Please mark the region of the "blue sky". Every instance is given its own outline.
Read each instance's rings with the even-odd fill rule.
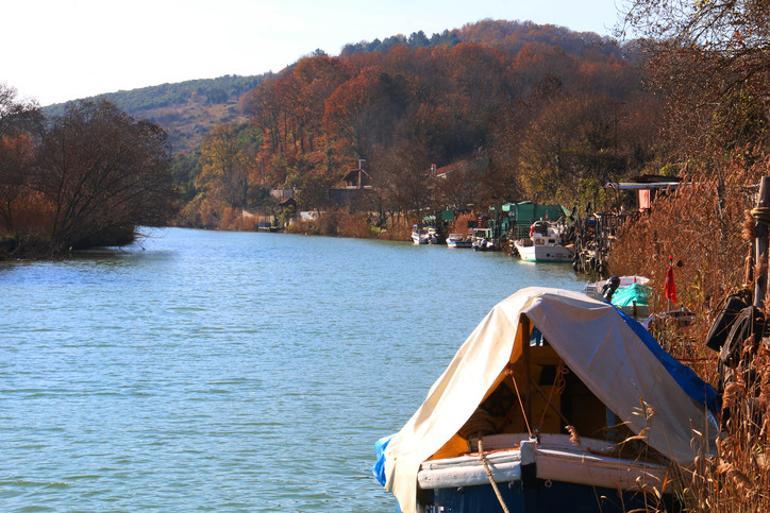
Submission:
[[[311,1],[304,0],[4,0],[2,10],[4,19],[0,24],[0,81],[17,88],[22,97],[36,99],[43,105],[106,92],[197,78],[207,78],[228,74],[246,75],[278,70],[317,48],[336,55],[344,44],[422,30],[428,35],[485,18],[529,20],[566,26],[572,29],[610,35],[617,20],[621,0],[398,0],[373,2],[346,0]]]

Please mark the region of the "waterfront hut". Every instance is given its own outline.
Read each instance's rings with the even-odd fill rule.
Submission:
[[[636,199],[634,207],[639,211],[643,212],[650,209],[657,194],[675,189],[681,185],[681,179],[678,177],[673,177],[658,175],[641,175],[624,182],[610,182],[605,185],[605,189],[614,190],[620,192],[628,191],[635,193]]]
[[[452,361],[428,392],[427,398],[397,434],[379,442],[381,453],[374,474],[397,499],[403,513],[446,511],[461,513],[499,510],[503,504],[512,512],[592,511],[619,512],[649,505],[652,493],[670,506],[673,501],[665,486],[670,461],[687,465],[701,451],[709,452],[718,427],[715,417],[717,401],[715,392],[691,371],[667,354],[643,327],[611,305],[576,292],[534,287],[523,289],[496,305],[459,349]]]
[[[501,231],[504,233],[510,233],[514,239],[528,236],[530,226],[535,222],[541,219],[547,219],[553,221],[570,216],[570,211],[565,207],[558,204],[540,204],[529,201],[505,203],[500,207],[503,214],[501,224]]]

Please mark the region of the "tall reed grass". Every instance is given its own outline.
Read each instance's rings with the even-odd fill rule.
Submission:
[[[659,325],[655,334],[666,349],[714,385],[719,386],[718,357],[704,345],[705,337],[727,294],[745,286],[745,259],[751,247],[751,232],[746,211],[754,206],[756,187],[760,177],[768,172],[769,161],[747,168],[737,162],[708,173],[691,172],[679,189],[656,200],[651,211],[624,226],[613,246],[609,264],[613,274],[640,274],[650,277],[655,291],[651,299],[653,310],[662,311],[668,306],[662,292],[669,257],[684,264],[674,270],[678,294],[677,307],[684,306],[697,314],[693,326],[683,329],[667,324]],[[764,339],[756,351],[747,350],[739,367],[723,390],[723,403],[730,411],[730,419],[722,419],[724,428],[714,455],[704,454],[689,467],[681,468],[681,492],[688,512],[770,512],[770,339]],[[706,434],[693,433],[694,441]]]

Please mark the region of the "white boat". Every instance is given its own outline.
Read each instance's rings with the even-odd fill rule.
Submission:
[[[493,251],[498,249],[491,228],[473,228],[471,235],[471,244],[473,249],[477,251]]]
[[[521,259],[530,262],[548,262],[567,263],[572,261],[574,256],[573,250],[562,245],[562,232],[561,228],[554,224],[546,221],[538,221],[531,226],[529,237],[520,239],[514,241],[514,245]]]
[[[669,470],[672,461],[687,467],[698,456],[711,455],[719,432],[717,394],[695,374],[665,352],[648,331],[610,305],[577,292],[533,287],[521,290],[495,306],[464,343],[430,389],[425,400],[398,433],[377,442],[378,459],[373,470],[378,481],[394,494],[403,513],[508,511],[520,513],[575,512],[678,511],[671,484],[677,475]],[[705,434],[693,445],[693,433]]]
[[[438,235],[434,227],[426,226],[415,224],[412,229],[411,238],[414,244],[418,245],[427,244],[436,244],[438,241]]]
[[[452,233],[447,236],[446,241],[448,248],[472,248],[472,243],[471,238],[467,235],[456,233]]]
[[[543,504],[535,511],[576,511],[575,506],[584,498],[577,492],[582,486],[564,486],[568,484],[583,485],[585,493],[592,493],[599,490],[627,490],[659,488],[666,477],[668,466],[660,463],[616,457],[613,445],[599,439],[581,438],[579,446],[570,441],[570,436],[561,434],[542,434],[537,438],[531,438],[525,434],[513,435],[492,435],[481,438],[486,460],[496,483],[520,483],[525,479],[532,479],[530,486],[538,481],[550,481],[550,493],[554,495],[545,508]],[[472,452],[462,456],[428,461],[421,464],[417,477],[420,490],[432,490],[436,494],[445,496],[441,501],[454,505],[447,492],[441,490],[474,487],[489,489],[489,479],[478,449],[478,441],[472,441]],[[633,505],[633,493],[626,500]],[[527,476],[528,466],[532,469],[531,476]]]

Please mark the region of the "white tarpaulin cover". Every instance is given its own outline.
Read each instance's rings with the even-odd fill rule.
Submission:
[[[695,453],[691,445],[694,430],[714,435],[719,431],[714,418],[707,410],[704,403],[713,402],[713,391],[688,369],[674,361],[637,322],[622,316],[613,306],[590,298],[583,294],[556,289],[531,287],[523,289],[496,305],[465,341],[445,371],[432,386],[424,402],[390,442],[385,453],[386,489],[396,495],[403,513],[416,513],[417,474],[421,464],[439,450],[466,422],[509,362],[521,315],[525,314],[543,334],[557,354],[591,391],[601,401],[636,433],[646,428],[647,443],[671,459],[684,463],[692,461]],[[643,399],[655,412],[650,421],[638,413]]]

